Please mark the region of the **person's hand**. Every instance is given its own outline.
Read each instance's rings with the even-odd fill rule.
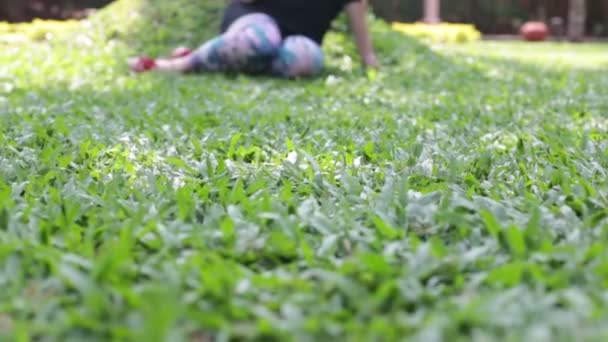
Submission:
[[[369,53],[363,56],[363,62],[366,68],[371,68],[376,69],[380,67],[380,64],[376,55],[374,54],[376,53]]]
[[[355,1],[348,4],[345,9],[349,19],[349,21],[362,62],[366,68],[371,69],[379,68],[379,63],[374,51],[366,18],[367,2]]]

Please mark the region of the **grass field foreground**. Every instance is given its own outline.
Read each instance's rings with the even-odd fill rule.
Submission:
[[[481,42],[455,46],[427,46],[406,37],[386,32],[380,24],[374,26],[384,68],[372,77],[359,70],[346,37],[333,32],[327,43],[328,71],[318,79],[291,81],[235,76],[131,75],[121,59],[135,52],[127,40],[135,31],[78,34],[70,39],[14,40],[0,44],[0,340],[73,341],[137,340],[142,341],[321,340],[466,340],[601,341],[608,337],[608,97],[608,46],[598,44],[578,45]],[[172,44],[204,37],[211,31],[190,37],[159,35],[137,47],[147,52],[169,51]],[[144,1],[118,1],[116,8]]]

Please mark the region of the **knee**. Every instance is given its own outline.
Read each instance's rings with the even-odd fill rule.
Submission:
[[[278,53],[273,66],[275,73],[285,77],[301,77],[317,75],[323,69],[324,61],[324,56],[321,48],[315,41],[303,36],[291,36],[286,39],[278,50]]]
[[[225,35],[227,39],[232,40],[239,41],[243,49],[250,50],[256,55],[261,56],[274,56],[281,44],[282,39],[279,27],[271,16],[261,13],[253,13],[242,17],[235,22],[228,30]]]
[[[266,27],[263,25],[257,24],[255,25],[251,25],[244,30],[240,40],[252,50],[253,54],[262,57],[274,57],[277,53],[281,45],[281,36],[278,28],[272,26]]]

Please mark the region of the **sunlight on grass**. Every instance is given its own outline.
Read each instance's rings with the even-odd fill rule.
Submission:
[[[353,44],[340,32],[332,32],[325,45],[329,69],[318,79],[290,81],[248,76],[129,74],[123,57],[142,50],[166,52],[176,43],[201,41],[216,30],[208,27],[195,34],[160,32],[135,45],[130,43],[153,25],[174,24],[178,17],[194,27],[201,12],[210,23],[223,2],[213,1],[199,7],[185,0],[157,0],[158,7],[115,13],[144,2],[121,0],[88,22],[95,30],[77,33],[72,39],[25,40],[0,43],[0,296],[0,340],[215,340],[434,340],[589,340],[606,334],[608,267],[605,242],[608,231],[608,99],[608,74],[598,71],[607,61],[605,44],[482,42],[460,45],[427,45],[392,31],[379,21],[372,25],[383,66],[373,78],[357,67]],[[151,20],[134,19],[130,28],[106,20],[140,14]]]
[[[476,29],[474,25],[468,24],[460,24],[446,23],[436,24],[414,23],[402,23],[396,22],[391,24],[392,29],[401,33],[408,35],[433,43],[460,43],[473,42],[479,40],[481,37],[481,33]]]
[[[454,47],[450,47],[450,50],[457,51],[470,55],[506,59],[527,63],[535,64],[546,67],[572,67],[590,69],[599,69],[608,67],[608,44],[604,43],[595,43],[577,44],[553,42],[538,43],[516,42],[499,42],[485,41]]]

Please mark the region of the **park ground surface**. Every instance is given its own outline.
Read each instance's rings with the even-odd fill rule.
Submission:
[[[327,45],[329,69],[318,79],[291,81],[235,76],[131,75],[122,61],[132,51],[122,44],[97,44],[82,34],[67,42],[10,40],[0,42],[0,340],[75,341],[129,340],[150,341],[296,340],[307,341],[340,340],[385,341],[409,338],[423,341],[458,340],[602,341],[608,336],[608,45],[529,44],[513,42],[486,42],[449,46],[429,46],[399,35],[377,39],[384,66],[376,75],[365,75],[346,54],[342,36],[333,33]]]

